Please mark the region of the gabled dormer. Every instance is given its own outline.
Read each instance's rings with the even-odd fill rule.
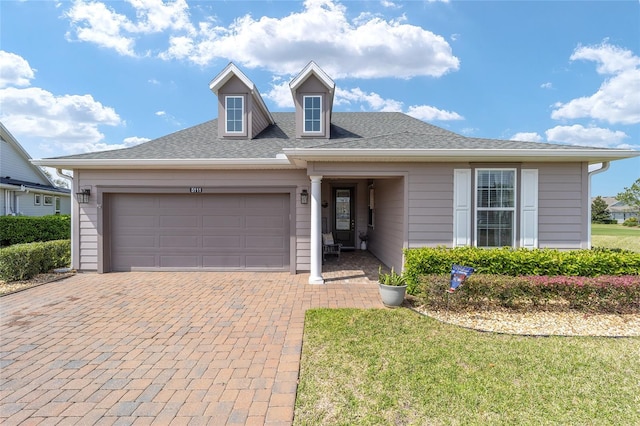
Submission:
[[[335,82],[312,60],[290,83],[290,87],[294,100],[295,108],[296,138],[330,138],[330,129],[332,108],[335,89]]]
[[[268,126],[274,124],[274,120],[267,108],[258,90],[253,82],[237,67],[233,63],[229,63],[222,72],[217,75],[210,83],[210,88],[218,98],[218,137],[229,139],[252,139]]]

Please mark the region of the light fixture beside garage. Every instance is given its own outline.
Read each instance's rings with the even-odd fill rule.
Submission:
[[[303,189],[300,194],[300,200],[301,204],[305,205],[308,204],[309,197],[307,189]]]
[[[89,202],[91,190],[90,187],[84,187],[86,188],[81,188],[81,191],[76,193],[78,203],[83,204],[85,204]]]

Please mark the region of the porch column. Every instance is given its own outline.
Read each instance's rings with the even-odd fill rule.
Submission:
[[[321,186],[322,176],[310,176],[311,182],[311,214],[310,237],[310,271],[309,284],[323,284],[324,282],[322,275],[322,261],[321,238]]]

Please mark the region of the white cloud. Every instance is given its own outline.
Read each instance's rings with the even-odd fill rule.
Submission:
[[[57,95],[38,87],[20,87],[30,85],[30,80],[34,78],[34,72],[24,58],[11,54],[2,54],[2,58],[9,59],[0,61],[2,76],[10,76],[2,82],[6,87],[0,88],[0,119],[18,139],[41,141],[40,146],[43,151],[57,156],[60,150],[66,153],[86,151],[87,147],[108,145],[103,142],[105,136],[99,131],[99,126],[120,126],[125,124],[113,108],[104,105],[89,94],[81,95]],[[4,70],[10,70],[5,75]]]
[[[566,119],[591,118],[614,124],[640,124],[640,57],[634,55],[631,51],[604,43],[597,46],[578,47],[571,56],[571,60],[590,60],[598,63],[597,73],[610,76],[604,81],[597,92],[589,96],[577,98],[565,103],[557,103],[551,115],[552,119]]]
[[[512,140],[518,141],[533,142],[542,142],[543,140],[542,136],[541,136],[536,132],[520,132],[515,134],[509,139]]]
[[[74,33],[77,40],[81,41],[94,43],[102,47],[113,49],[118,53],[125,56],[135,56],[134,47],[134,38],[122,35],[122,28],[128,26],[129,21],[126,16],[116,13],[111,9],[107,7],[104,3],[96,2],[87,3],[81,0],[74,2],[72,7],[63,15],[70,19],[72,28],[66,35],[69,40],[73,40]]]
[[[421,75],[438,77],[459,68],[459,59],[452,54],[451,47],[444,38],[423,28],[405,23],[406,17],[388,20],[372,15],[361,15],[352,20],[348,19],[346,6],[331,0],[306,0],[301,11],[279,18],[265,16],[255,19],[249,14],[239,17],[226,27],[214,24],[211,20],[193,24],[189,22],[188,8],[184,0],[161,5],[156,1],[129,0],[130,5],[135,9],[136,21],[114,11],[103,3],[77,0],[66,15],[71,21],[72,32],[77,39],[113,49],[122,55],[135,56],[135,44],[146,34],[164,32],[169,38],[168,47],[157,55],[164,60],[174,59],[185,60],[204,66],[219,58],[230,60],[247,68],[264,68],[276,74],[283,75],[297,73],[312,58],[333,77],[377,78],[382,77],[410,78]]]
[[[628,137],[626,133],[598,127],[586,127],[576,124],[569,126],[557,126],[548,130],[545,133],[549,142],[567,143],[573,145],[589,146],[607,148],[630,148],[631,146],[621,142]]]
[[[166,112],[164,111],[159,111],[155,112],[155,115],[158,116],[165,116],[166,114]]]
[[[379,94],[372,92],[366,93],[359,88],[355,88],[348,90],[337,88],[334,103],[335,105],[356,104],[365,104],[364,109],[378,111],[393,112],[402,111],[402,102],[391,99],[384,99]]]
[[[137,56],[135,50],[136,36],[140,34],[149,34],[160,33],[166,30],[181,31],[191,34],[195,34],[195,30],[189,20],[188,6],[185,0],[176,0],[172,2],[165,3],[159,0],[128,0],[129,5],[135,10],[136,21],[132,21],[126,15],[118,13],[104,3],[96,1],[76,0],[70,9],[62,15],[70,20],[71,28],[67,35],[68,39],[94,43],[102,47],[113,49],[120,54],[126,56]]]
[[[105,151],[128,148],[150,140],[149,138],[133,137],[129,137],[124,139],[122,143],[116,144],[110,144],[103,142],[80,142],[71,144],[69,143],[65,143],[57,144],[59,148],[63,150],[67,154],[72,154],[101,151]]]
[[[544,89],[549,89],[553,88],[553,86],[551,82],[546,82],[540,85],[540,87]]]
[[[11,86],[25,87],[30,85],[30,81],[35,77],[35,70],[33,70],[25,59],[16,54],[0,50],[0,88]]]
[[[401,8],[402,6],[392,1],[388,0],[381,0],[380,3],[383,7],[390,8]]]
[[[411,116],[425,121],[439,121],[462,120],[465,118],[455,112],[448,111],[439,109],[432,106],[423,105],[410,106],[406,113]]]
[[[605,75],[609,75],[614,74],[631,69],[636,68],[640,65],[640,57],[636,56],[630,51],[604,42],[602,44],[594,46],[578,46],[570,58],[572,60],[589,60],[598,62],[597,73]]]
[[[276,104],[280,108],[293,108],[294,104],[292,94],[290,89],[289,82],[280,82],[279,81],[272,83],[271,88],[269,91],[263,94],[264,98],[270,100]]]

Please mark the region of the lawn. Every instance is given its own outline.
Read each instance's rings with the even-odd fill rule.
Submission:
[[[608,225],[598,224],[592,224],[592,246],[595,247],[620,248],[640,252],[640,228],[636,227],[627,227],[620,225],[612,224]]]
[[[385,310],[318,309],[307,311],[298,393],[296,401],[294,424],[299,425],[388,425],[573,424],[640,424],[640,338],[612,339],[608,338],[558,337],[537,338],[476,332],[445,324],[404,309]]]

